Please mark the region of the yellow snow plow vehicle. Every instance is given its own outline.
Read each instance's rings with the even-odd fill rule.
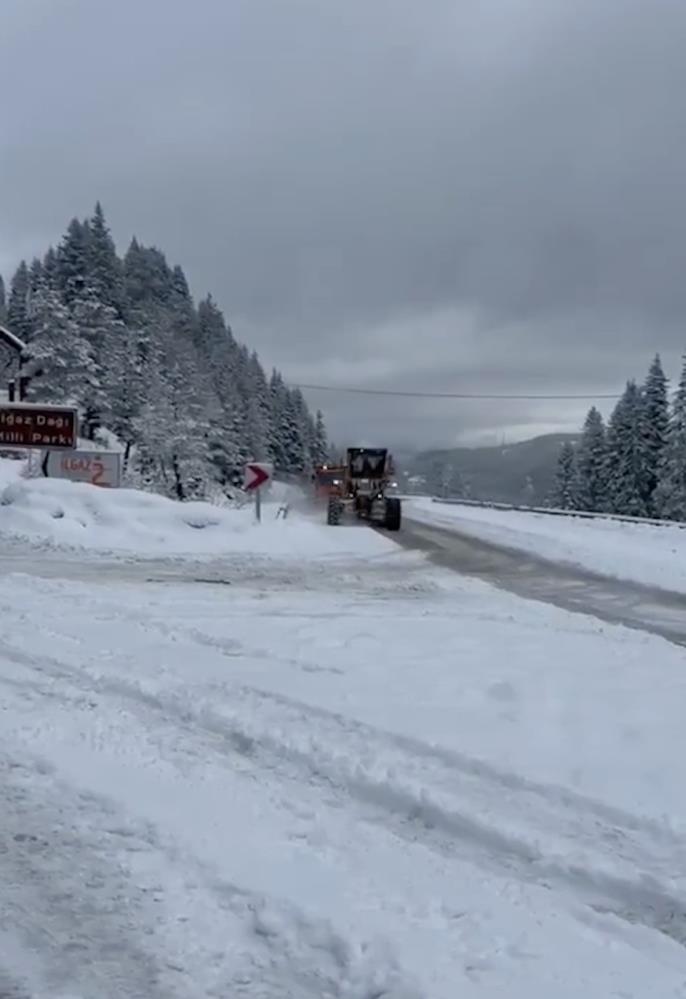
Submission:
[[[399,531],[401,524],[401,501],[399,497],[388,495],[393,476],[393,461],[386,448],[348,448],[346,465],[336,468],[335,485],[328,491],[327,524],[334,526],[339,525],[348,517],[364,520],[390,531]]]

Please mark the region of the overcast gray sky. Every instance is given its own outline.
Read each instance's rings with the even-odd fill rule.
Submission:
[[[134,233],[185,267],[197,297],[212,291],[239,336],[293,381],[451,392],[613,392],[630,376],[642,377],[654,351],[660,350],[673,377],[686,342],[686,2],[680,0],[272,0],[1,0],[0,77],[4,97],[0,141],[0,269],[7,277],[21,256],[31,256],[58,239],[71,215],[86,215],[100,197],[120,249]],[[309,401],[325,409],[336,440],[422,444],[523,437],[546,429],[575,429],[589,403],[416,401],[307,393]]]

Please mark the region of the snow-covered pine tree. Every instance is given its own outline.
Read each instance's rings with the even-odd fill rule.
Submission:
[[[83,404],[83,389],[91,377],[91,357],[88,345],[81,335],[80,329],[56,289],[45,282],[36,289],[31,301],[30,321],[33,329],[25,372],[32,377],[28,387],[28,401],[63,403],[79,406]]]
[[[141,406],[133,422],[136,444],[129,468],[129,478],[132,483],[145,489],[172,497],[175,493],[169,448],[169,429],[174,419],[166,373],[163,367],[163,334],[149,316],[146,328],[146,350],[142,373],[144,396]]]
[[[294,470],[299,472],[310,468],[314,463],[316,426],[300,389],[296,388],[290,391],[293,410],[297,423],[302,451],[302,467]]]
[[[285,405],[282,415],[281,436],[285,449],[285,459],[286,463],[284,471],[294,474],[302,473],[309,466],[309,450],[305,437],[302,415],[302,395],[296,390],[286,389],[286,398]]]
[[[625,391],[615,407],[609,422],[607,434],[608,469],[608,487],[611,509],[615,513],[628,516],[645,517],[647,513],[645,498],[647,490],[647,472],[646,449],[642,434],[643,424],[643,397],[635,381],[631,380],[627,384]]]
[[[323,464],[329,461],[329,447],[326,428],[322,411],[318,409],[316,413],[313,455],[313,460],[314,464]]]
[[[199,498],[204,494],[209,477],[210,459],[209,449],[210,433],[209,398],[207,388],[202,379],[197,350],[196,315],[185,275],[179,266],[172,269],[169,306],[161,311],[162,323],[158,328],[162,336],[163,369],[166,373],[167,404],[170,408],[172,422],[169,426],[165,451],[167,465],[171,470],[174,492],[177,499]]]
[[[93,295],[100,301],[114,310],[117,317],[121,318],[123,314],[123,276],[122,265],[117,255],[114,242],[106,222],[101,203],[97,201],[93,215],[88,224],[87,262],[88,272],[88,286]]]
[[[57,281],[63,299],[68,305],[72,305],[75,300],[83,296],[87,289],[88,284],[89,230],[88,224],[73,218],[69,225],[66,233],[61,242],[57,252]]]
[[[140,416],[147,398],[144,370],[148,337],[148,331],[144,323],[130,321],[120,331],[116,350],[111,351],[104,373],[107,401],[107,425],[121,442],[124,448],[124,471],[127,471],[132,450],[139,439]]]
[[[281,471],[287,471],[289,462],[287,439],[287,421],[288,393],[280,373],[273,369],[270,380],[271,418],[270,436],[273,458],[276,470]]]
[[[178,499],[186,499],[201,495],[209,477],[209,429],[195,341],[195,313],[185,277],[180,268],[171,269],[160,251],[142,246],[133,239],[124,260],[124,285],[127,297],[125,307],[129,328],[135,323],[140,329],[138,340],[141,385],[144,399],[133,425],[136,431],[136,456],[133,472],[145,487],[159,489]]]
[[[71,308],[72,317],[78,328],[81,339],[88,345],[90,360],[82,388],[81,396],[83,433],[86,438],[93,439],[97,430],[108,421],[110,414],[110,397],[107,373],[115,363],[115,355],[122,347],[124,327],[115,310],[98,299],[88,288],[83,294],[72,301]]]
[[[576,468],[576,457],[574,447],[569,441],[565,441],[560,450],[555,478],[552,501],[555,508],[565,510],[571,510],[576,509],[576,483],[577,479]]]
[[[0,324],[6,324],[7,320],[7,307],[5,283],[1,274],[0,277]]]
[[[214,360],[217,355],[226,345],[228,334],[226,323],[223,314],[210,294],[199,303],[197,310],[196,341],[199,353],[205,360],[207,370],[211,373],[214,367]]]
[[[11,332],[26,342],[30,339],[31,331],[31,323],[28,316],[29,302],[29,290],[30,286],[29,271],[25,261],[21,261],[11,281],[10,292],[7,308],[7,324]]]
[[[43,264],[38,258],[34,258],[29,269],[28,276],[27,309],[27,318],[30,331],[28,337],[29,341],[33,336],[34,332],[33,324],[31,320],[32,304],[32,300],[44,283]]]
[[[52,245],[43,257],[43,276],[44,280],[49,287],[57,289],[59,284],[58,267],[57,253]]]
[[[223,486],[229,485],[237,486],[241,484],[244,465],[251,455],[247,442],[247,423],[248,419],[239,377],[239,369],[246,362],[221,311],[209,295],[198,306],[196,333],[199,360],[207,390],[212,397],[209,404],[209,444],[208,449],[213,477]]]
[[[124,257],[123,268],[125,300],[129,308],[134,308],[143,303],[161,305],[169,305],[173,289],[172,273],[164,254],[155,247],[146,247],[133,238]]]
[[[28,290],[29,298],[36,292],[43,282],[43,265],[40,259],[34,257],[29,272],[29,285]]]
[[[656,505],[654,499],[654,494],[658,484],[659,472],[666,443],[669,420],[668,385],[662,366],[660,356],[656,355],[650,367],[643,389],[642,423],[641,430],[645,452],[645,481],[643,498],[648,516],[656,516]]]
[[[608,458],[605,427],[603,419],[596,407],[592,407],[587,414],[581,438],[576,450],[576,467],[577,481],[575,489],[575,499],[579,509],[596,512],[606,512],[609,508],[608,481]]]
[[[246,379],[244,388],[247,405],[246,417],[247,421],[247,444],[251,459],[259,461],[271,461],[273,456],[270,444],[270,417],[271,417],[269,388],[264,371],[259,361],[257,354],[253,352],[248,359],[246,373]]]
[[[686,355],[684,355],[681,375],[670,416],[666,442],[659,471],[659,480],[655,495],[655,504],[658,515],[666,519],[686,521]]]

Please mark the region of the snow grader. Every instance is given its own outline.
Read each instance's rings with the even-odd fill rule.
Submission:
[[[401,499],[388,493],[392,489],[393,461],[386,448],[348,448],[345,465],[324,465],[315,470],[314,478],[316,495],[327,500],[327,524],[334,526],[341,524],[345,518],[353,517],[392,531],[399,531],[401,524]]]

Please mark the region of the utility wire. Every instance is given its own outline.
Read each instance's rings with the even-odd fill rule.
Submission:
[[[526,400],[530,401],[539,400],[614,400],[620,398],[621,393],[552,394],[511,394],[489,393],[454,393],[375,389],[371,388],[316,385],[299,383],[291,386],[302,390],[337,393],[410,398],[455,399],[468,400]]]

